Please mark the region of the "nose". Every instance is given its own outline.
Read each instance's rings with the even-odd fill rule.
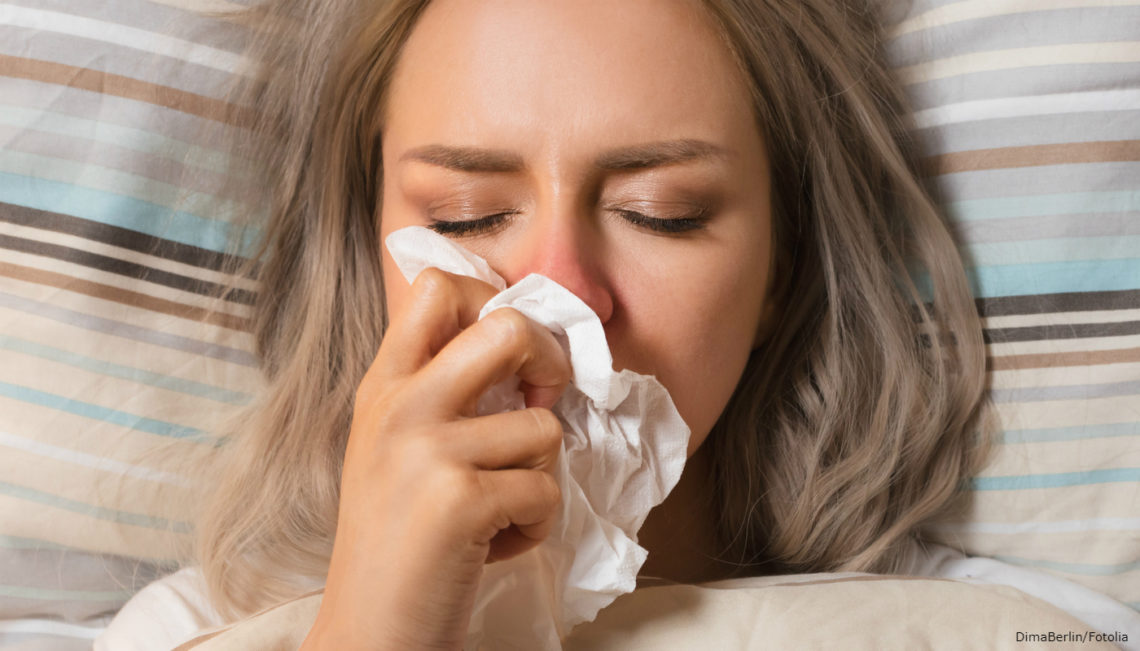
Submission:
[[[599,232],[592,220],[572,209],[539,211],[528,220],[524,236],[517,242],[508,262],[499,270],[510,285],[533,273],[547,276],[573,293],[593,310],[604,325],[613,316],[614,298],[604,270]]]

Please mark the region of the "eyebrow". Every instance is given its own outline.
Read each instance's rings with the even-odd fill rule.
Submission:
[[[595,162],[595,166],[603,170],[625,170],[649,168],[713,158],[728,158],[730,151],[707,141],[692,139],[681,139],[633,146],[612,150],[601,155]]]
[[[525,163],[519,154],[507,150],[487,149],[472,147],[457,147],[434,144],[411,149],[401,156],[400,161],[413,160],[462,172],[518,172],[525,169]]]
[[[710,142],[693,139],[681,139],[630,146],[607,151],[593,161],[596,168],[607,171],[645,169],[711,158],[727,158],[732,152]],[[413,160],[460,172],[509,173],[519,172],[527,169],[524,160],[518,153],[508,150],[450,146],[435,144],[412,148],[401,156],[400,161]]]

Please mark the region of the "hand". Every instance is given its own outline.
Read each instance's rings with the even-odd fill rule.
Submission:
[[[323,602],[316,621],[302,649],[461,649],[484,563],[513,557],[535,546],[548,535],[562,495],[551,474],[564,432],[550,409],[571,378],[567,357],[551,333],[511,308],[498,309],[476,322],[479,310],[497,291],[486,283],[429,268],[416,278],[407,310],[390,326],[377,355],[357,391],[342,477],[337,530]],[[527,409],[477,418],[474,407],[487,388],[518,374]]]

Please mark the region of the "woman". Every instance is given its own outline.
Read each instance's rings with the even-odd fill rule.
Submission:
[[[542,541],[560,497],[548,473],[562,431],[549,411],[569,378],[567,360],[549,333],[515,314],[475,322],[474,315],[495,292],[488,285],[439,272],[405,284],[380,242],[408,224],[429,226],[485,258],[509,283],[538,272],[570,289],[600,316],[617,367],[659,377],[692,431],[689,462],[677,489],[650,516],[639,538],[650,554],[642,574],[687,582],[764,573],[899,569],[918,527],[941,513],[981,457],[984,365],[980,328],[953,241],[916,178],[900,95],[876,52],[875,17],[851,3],[741,0],[296,2],[255,10],[253,57],[265,65],[240,98],[257,116],[247,157],[260,163],[250,203],[269,210],[264,232],[255,330],[268,386],[234,430],[198,525],[198,559],[219,622],[236,619],[326,580],[325,598],[307,648],[453,647],[461,643],[483,563],[519,554]],[[528,410],[476,418],[471,407],[485,388],[516,371],[525,384]],[[924,298],[908,272],[924,273],[933,292]]]

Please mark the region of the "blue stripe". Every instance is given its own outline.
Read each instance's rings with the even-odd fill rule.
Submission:
[[[200,442],[214,442],[213,438],[208,436],[201,430],[141,416],[25,387],[0,381],[0,395],[17,400],[70,413],[84,417],[107,422],[158,435],[177,438],[196,439]]]
[[[19,550],[62,550],[71,551],[73,548],[42,540],[3,535],[0,535],[0,548],[14,549]]]
[[[1140,258],[1119,260],[1106,260],[994,266],[966,269],[975,297],[993,297],[1077,292],[1112,291],[1140,289]]]
[[[1140,561],[1127,563],[1106,565],[1102,564],[1076,563],[1020,558],[1022,557],[1000,555],[992,557],[996,560],[1013,565],[1041,568],[1073,574],[1093,576],[1110,576],[1140,570]]]
[[[1140,602],[1125,602],[1125,606],[1126,605],[1135,610],[1140,611]]]
[[[249,400],[249,395],[193,381],[91,358],[71,352],[0,334],[0,347],[79,368],[99,374],[123,379],[160,388],[231,404],[243,404]]]
[[[187,533],[191,531],[189,523],[169,520],[162,518],[101,507],[69,499],[34,489],[5,482],[0,482],[0,493],[21,499],[94,517],[99,519],[137,526],[179,533]]]
[[[1140,482],[1140,468],[1118,468],[1116,469],[1104,469],[1076,472],[1032,475],[981,477],[971,479],[970,486],[975,491],[1037,489],[1119,482]]]
[[[1008,444],[1046,442],[1066,441],[1127,436],[1140,436],[1140,422],[1101,425],[1015,430],[1008,430],[1003,433],[1001,443]]]
[[[0,597],[5,597],[25,600],[115,602],[122,604],[133,596],[137,591],[132,590],[110,591],[85,590],[52,589],[15,585],[0,585]]]
[[[0,172],[0,200],[35,209],[75,216],[92,221],[133,230],[154,236],[224,253],[231,225],[223,219],[210,219],[131,197],[28,176]],[[256,234],[250,233],[245,244],[245,255],[252,254]]]
[[[973,221],[1021,217],[1093,213],[1113,213],[1140,210],[1140,191],[1116,191],[1110,192],[1067,193],[1059,194],[1019,196],[949,202],[942,206],[955,221]]]
[[[962,250],[969,254],[965,263],[980,268],[1005,265],[1013,261],[1023,264],[1034,264],[1077,261],[1097,261],[1135,258],[1140,248],[1140,236],[1082,237],[1064,236],[1057,238],[975,243],[969,244]]]
[[[1032,387],[1022,387],[1003,389],[991,389],[990,396],[995,403],[1008,403],[1071,400],[1082,400],[1120,396],[1140,395],[1140,380],[1127,382],[1114,382],[1097,384]]]

